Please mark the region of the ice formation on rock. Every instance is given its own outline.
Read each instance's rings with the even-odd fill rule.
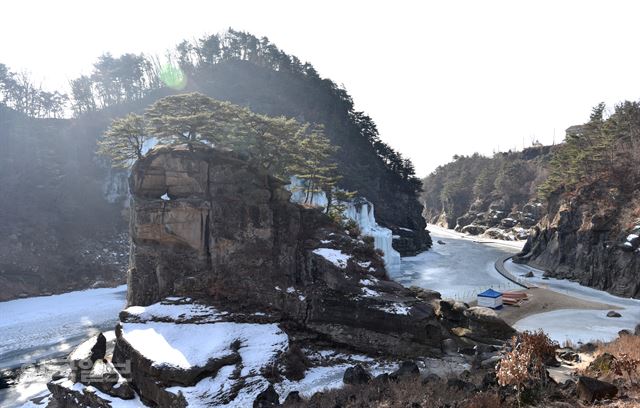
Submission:
[[[391,230],[377,224],[374,214],[374,205],[363,197],[358,197],[345,204],[347,205],[344,213],[345,217],[355,221],[363,235],[373,236],[374,240],[374,247],[382,251],[384,254],[383,258],[388,269],[393,269],[399,266],[401,259],[400,254],[392,247],[393,235]],[[328,200],[324,192],[315,192],[307,195],[304,190],[304,180],[292,175],[291,183],[285,187],[292,193],[290,201],[297,203],[321,208],[325,208],[328,204]]]

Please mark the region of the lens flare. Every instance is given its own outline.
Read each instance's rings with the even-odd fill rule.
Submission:
[[[182,90],[186,87],[187,81],[187,77],[180,68],[172,65],[166,65],[161,68],[160,74],[160,78],[164,84],[170,88],[177,90]]]

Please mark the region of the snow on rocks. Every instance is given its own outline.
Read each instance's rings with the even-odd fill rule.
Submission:
[[[286,349],[288,343],[287,336],[274,324],[261,324],[220,322],[213,324],[178,324],[159,322],[148,322],[146,323],[123,323],[122,328],[123,337],[129,344],[156,367],[168,366],[183,369],[206,366],[211,359],[219,359],[234,353],[232,344],[239,341],[239,347],[238,351],[243,361],[243,374],[258,370],[277,352]]]
[[[52,392],[54,399],[58,402],[63,401],[67,403],[63,406],[80,406],[101,407],[124,408],[139,408],[145,406],[136,395],[131,399],[123,399],[109,395],[91,386],[84,385],[80,383],[75,383],[68,379],[64,378],[59,380],[53,381],[48,384],[48,388]]]
[[[327,248],[318,248],[312,252],[321,256],[338,267],[343,269],[346,268],[348,260],[350,259],[349,255],[342,253],[340,250]]]
[[[362,287],[361,290],[363,294],[362,296],[364,297],[371,298],[379,297],[381,296],[379,292],[376,291],[366,287]]]
[[[378,309],[388,313],[402,315],[407,315],[410,313],[411,307],[404,304],[398,303],[392,303],[387,306],[381,307]]]
[[[163,321],[186,322],[196,322],[200,323],[221,321],[222,317],[228,315],[228,312],[222,312],[211,306],[191,303],[185,304],[173,304],[162,302],[146,306],[130,306],[121,312],[121,319],[133,322]],[[166,299],[171,301],[174,299]]]

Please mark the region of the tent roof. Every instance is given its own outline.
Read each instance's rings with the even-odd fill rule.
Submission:
[[[482,297],[497,298],[503,295],[502,294],[501,292],[498,292],[492,289],[487,289],[487,290],[478,294],[479,297]]]

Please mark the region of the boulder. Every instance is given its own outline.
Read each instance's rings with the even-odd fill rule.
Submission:
[[[461,231],[464,227],[469,225],[473,223],[476,218],[476,213],[470,212],[456,219],[456,225],[455,230],[457,231]]]
[[[434,373],[430,373],[423,378],[422,381],[423,384],[436,383],[442,381],[442,378],[436,374]]]
[[[517,225],[518,223],[519,222],[515,219],[508,217],[501,220],[500,224],[502,228],[511,228]]]
[[[279,396],[271,384],[267,388],[258,394],[253,403],[253,408],[262,408],[275,407],[280,405],[279,400]]]
[[[461,322],[465,321],[465,311],[468,309],[464,303],[450,299],[444,299],[439,302],[439,308],[440,314],[446,321],[453,322]]]
[[[562,360],[564,361],[571,362],[580,362],[580,355],[572,350],[570,349],[561,349],[556,351],[557,356]]]
[[[639,336],[640,336],[640,324],[638,324],[637,326],[636,324],[634,331],[634,335]]]
[[[447,380],[447,386],[449,389],[468,392],[474,391],[476,388],[474,384],[473,383],[456,378],[451,378]]]
[[[390,374],[390,378],[395,380],[413,377],[416,377],[420,375],[420,371],[416,363],[412,361],[403,361],[398,369]]]
[[[607,317],[614,318],[618,318],[623,316],[618,312],[612,310],[607,313]]]
[[[535,276],[533,272],[534,271],[530,271],[523,275],[526,278],[533,278]]]
[[[291,405],[297,406],[298,404],[302,404],[303,400],[300,396],[298,391],[291,391],[287,396],[283,404],[285,407]]]
[[[415,295],[415,297],[426,302],[430,302],[434,300],[437,300],[441,298],[441,294],[438,292],[433,290],[422,288],[416,286],[412,286],[408,289]]]
[[[96,343],[91,350],[90,361],[94,362],[100,359],[104,359],[106,352],[106,340],[105,336],[101,333],[99,333],[96,339]]]
[[[462,228],[460,232],[465,233],[471,235],[479,235],[484,233],[487,229],[487,227],[482,225],[472,224],[466,226]]]
[[[593,372],[600,373],[606,373],[610,372],[613,368],[613,363],[615,358],[612,354],[608,353],[603,353],[595,358],[588,366],[588,370]]]
[[[579,399],[588,403],[591,403],[597,400],[610,399],[616,396],[618,392],[618,388],[612,384],[592,378],[584,376],[578,378],[576,391]]]
[[[370,374],[359,364],[352,367],[347,368],[343,376],[343,383],[351,385],[359,385],[368,383],[372,378]]]
[[[505,339],[515,335],[516,331],[509,325],[500,318],[494,310],[487,308],[475,306],[467,309],[465,312],[465,316],[467,317],[469,322],[468,326],[471,332],[465,336],[475,340],[481,341],[489,339]]]

